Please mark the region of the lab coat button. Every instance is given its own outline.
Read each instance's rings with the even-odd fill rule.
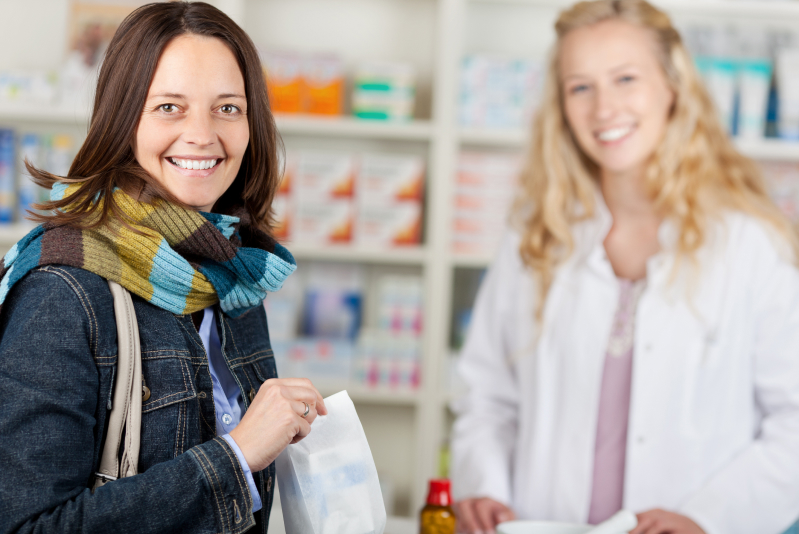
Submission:
[[[645,438],[642,436],[638,436],[637,439],[637,443],[639,444],[643,444],[645,442]]]
[[[645,347],[644,347],[647,352],[651,352],[652,350],[652,344],[650,343],[645,344]]]

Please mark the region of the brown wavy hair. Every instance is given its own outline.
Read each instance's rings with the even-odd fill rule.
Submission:
[[[799,242],[791,224],[770,199],[756,163],[738,152],[719,121],[712,102],[679,35],[667,15],[643,0],[598,0],[578,3],[561,13],[555,25],[557,40],[551,55],[541,103],[535,119],[527,159],[521,175],[522,191],[513,215],[521,227],[520,256],[538,281],[537,314],[539,318],[557,266],[572,253],[574,245],[572,230],[574,223],[594,217],[599,175],[599,168],[578,145],[565,117],[559,67],[560,48],[563,37],[572,30],[610,20],[622,20],[649,30],[656,45],[657,58],[665,74],[675,100],[667,128],[645,171],[645,184],[659,214],[675,222],[679,230],[677,257],[693,259],[705,241],[708,221],[727,210],[742,211],[763,220],[790,244],[795,260],[799,255]]]
[[[202,2],[167,2],[144,5],[132,12],[121,24],[110,43],[100,69],[88,134],[65,178],[34,167],[26,160],[26,167],[36,183],[48,189],[56,182],[81,184],[76,192],[60,200],[34,206],[50,213],[30,215],[34,221],[93,228],[104,223],[112,216],[125,222],[125,216],[110,194],[116,186],[144,203],[161,198],[188,208],[173,196],[140,166],[133,154],[132,143],[158,61],[166,45],[176,37],[188,34],[217,38],[228,46],[237,60],[244,79],[250,139],[236,179],[214,206],[216,212],[249,216],[249,223],[269,233],[272,225],[271,204],[280,180],[279,154],[283,147],[269,105],[262,69],[257,50],[245,32],[219,9]]]

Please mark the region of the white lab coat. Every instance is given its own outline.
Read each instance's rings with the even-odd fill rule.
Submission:
[[[786,247],[765,224],[747,215],[729,214],[713,226],[707,243],[698,254],[699,270],[682,267],[674,277],[674,226],[664,222],[659,233],[662,251],[647,262],[647,286],[640,299],[636,315],[631,398],[624,489],[624,507],[637,512],[659,507],[691,517],[709,534],[779,534],[799,517],[799,272],[787,259]],[[612,222],[606,207],[600,202],[598,216],[575,227],[576,250],[558,270],[546,302],[541,327],[534,322],[535,284],[519,258],[519,235],[510,232],[480,289],[458,370],[469,391],[452,405],[458,417],[452,435],[452,476],[455,499],[486,496],[512,506],[519,518],[586,522],[589,511],[599,396],[605,354],[618,299],[618,283],[602,244]]]

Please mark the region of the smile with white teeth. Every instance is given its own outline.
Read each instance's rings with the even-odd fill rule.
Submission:
[[[202,160],[191,160],[174,158],[170,157],[169,159],[171,163],[181,168],[189,170],[202,170],[209,169],[213,167],[217,164],[218,159]]]
[[[597,136],[600,141],[607,142],[611,142],[616,141],[626,136],[633,130],[633,126],[624,126],[610,129],[600,132]]]

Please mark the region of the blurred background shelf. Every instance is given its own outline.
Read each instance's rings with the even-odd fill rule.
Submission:
[[[287,243],[286,246],[297,260],[349,262],[357,263],[407,265],[423,265],[427,258],[427,250],[422,246],[416,246],[388,249],[374,249],[364,248],[348,245],[336,245],[318,246]]]
[[[528,138],[528,132],[524,129],[479,128],[473,127],[468,128],[461,128],[459,131],[459,140],[461,144],[503,147],[510,147],[519,148],[523,147]]]
[[[524,149],[529,134],[523,129],[475,128],[461,128],[459,132],[459,140],[462,145]],[[736,138],[735,143],[740,151],[751,158],[761,160],[799,161],[799,141],[786,140],[774,138],[767,138],[756,140],[751,140]]]
[[[464,268],[481,269],[486,268],[491,264],[493,257],[486,254],[454,254],[452,257],[452,265],[457,268]]]
[[[742,153],[753,159],[760,160],[799,161],[799,141],[789,141],[777,139],[749,140],[741,139],[736,139],[735,144]]]
[[[345,383],[334,383],[322,381],[315,381],[314,384],[322,395],[324,397],[346,390],[353,402],[363,404],[400,406],[415,407],[420,399],[418,392],[414,391],[369,388],[363,386]]]
[[[80,111],[72,107],[65,106],[61,107],[48,105],[25,102],[2,102],[0,105],[0,121],[22,122],[29,123],[40,123],[56,125],[77,126],[85,126],[88,122],[90,115],[88,111]]]
[[[0,225],[0,247],[3,253],[12,245],[21,239],[31,231],[34,226],[30,223],[14,223],[16,224]]]
[[[416,120],[408,122],[393,122],[358,119],[350,117],[325,117],[305,115],[276,114],[276,121],[278,129],[282,134],[294,134],[328,136],[340,136],[354,138],[398,139],[403,140],[429,141],[433,134],[433,124],[427,120]]]

